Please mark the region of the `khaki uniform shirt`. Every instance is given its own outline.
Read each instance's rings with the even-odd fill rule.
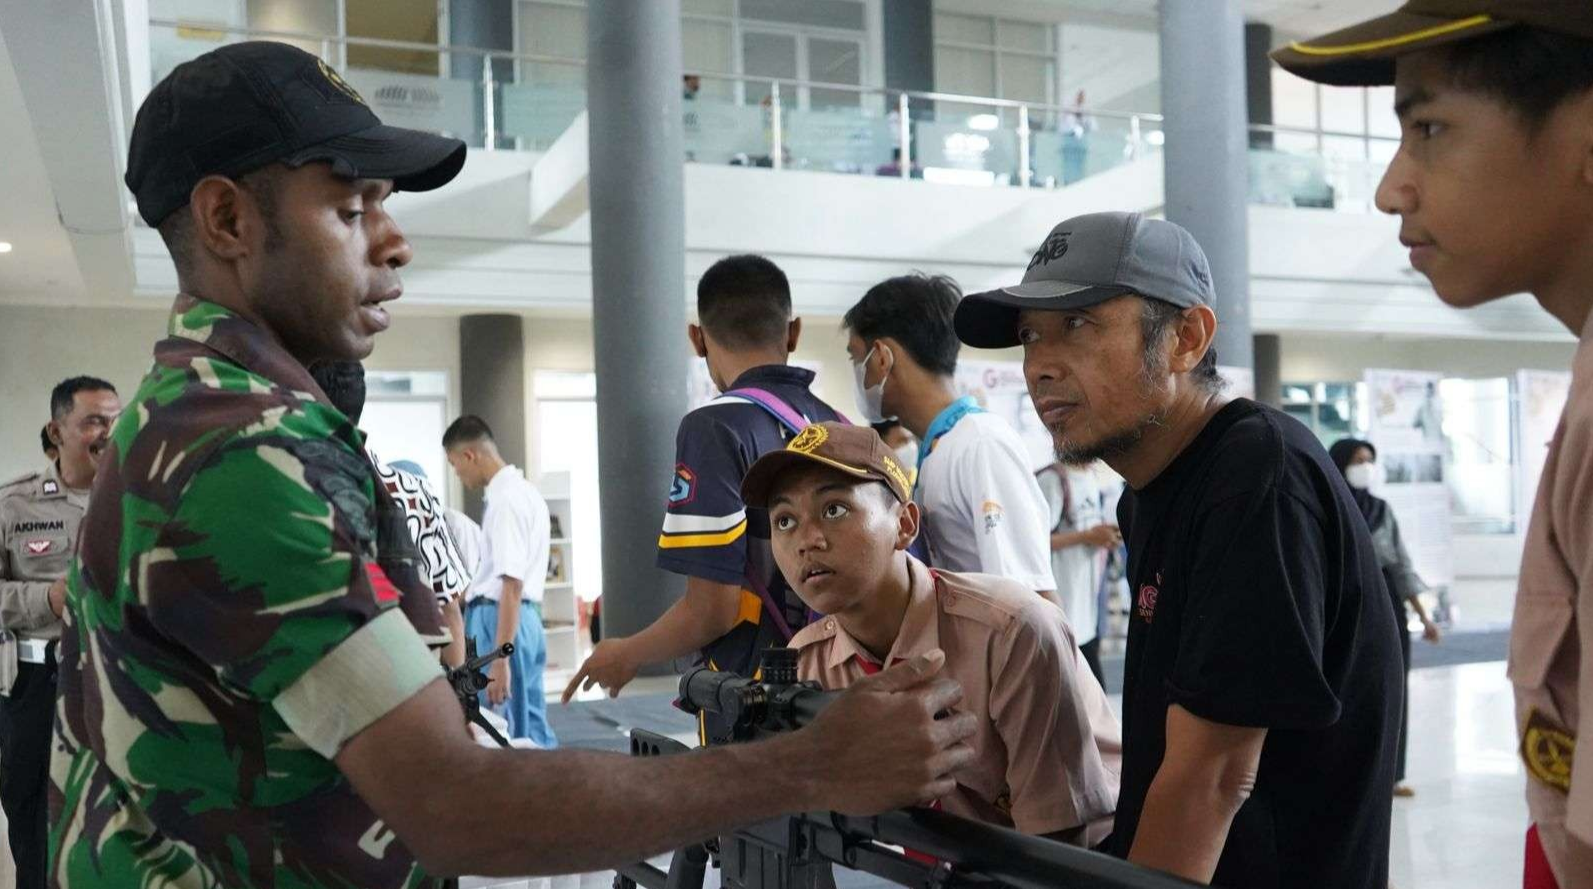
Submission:
[[[978,715],[980,728],[971,742],[977,759],[957,775],[957,790],[940,802],[946,812],[1040,835],[1085,828],[1078,841],[1093,846],[1109,834],[1118,793],[1121,756],[1120,726],[1101,687],[1085,664],[1060,609],[1020,582],[988,575],[933,572],[911,557],[911,598],[888,664],[941,648],[946,653],[945,675],[960,682],[965,694],[958,708]],[[790,645],[799,650],[799,675],[832,690],[847,687],[869,673],[860,661],[875,659],[831,617],[821,618],[796,634]]]
[[[48,604],[48,591],[53,582],[67,575],[75,551],[79,525],[87,508],[88,491],[69,489],[61,479],[55,465],[51,464],[40,470],[22,475],[0,486],[0,628],[6,632],[0,642],[0,693],[8,692],[17,667],[16,635],[37,639],[57,639],[62,625]]]
[[[1576,743],[1593,744],[1593,659],[1584,656],[1593,650],[1593,324],[1585,328],[1574,361],[1570,393],[1562,418],[1550,445],[1527,534],[1511,639],[1509,674],[1515,688],[1517,718],[1528,775],[1527,801],[1547,856],[1562,889],[1588,889],[1593,886],[1593,750],[1587,747],[1576,756]]]

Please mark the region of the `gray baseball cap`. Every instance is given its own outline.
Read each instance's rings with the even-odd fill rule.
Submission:
[[[1020,284],[966,296],[957,307],[954,319],[955,330],[962,343],[979,348],[1003,348],[1019,345],[1017,320],[1020,310],[1057,310],[1085,308],[1128,293],[1163,300],[1183,308],[1214,303],[1211,273],[1206,256],[1189,232],[1175,223],[1146,217],[1139,213],[1107,212],[1076,216],[1056,225],[1035,254]]]

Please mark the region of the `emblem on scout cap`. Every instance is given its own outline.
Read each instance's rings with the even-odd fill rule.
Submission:
[[[1529,771],[1536,779],[1564,794],[1569,794],[1576,741],[1572,735],[1551,720],[1539,710],[1534,708],[1529,717],[1522,739],[1520,753]]]
[[[814,423],[803,429],[788,445],[786,449],[804,454],[810,454],[829,439],[829,431],[821,425]]]
[[[318,68],[323,77],[337,89],[348,97],[362,105],[367,105],[362,97],[332,68],[323,60],[317,59]]]

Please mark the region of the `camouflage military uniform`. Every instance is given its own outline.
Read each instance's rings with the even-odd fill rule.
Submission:
[[[440,676],[438,661],[425,644],[445,638],[433,596],[414,572],[402,516],[376,483],[359,434],[319,393],[308,373],[261,329],[213,304],[182,295],[174,308],[169,337],[155,347],[155,362],[114,431],[84,526],[84,546],[70,578],[68,626],[62,637],[57,747],[51,766],[51,869],[55,886],[296,887],[415,887],[435,884],[353,790],[331,760],[343,742]]]

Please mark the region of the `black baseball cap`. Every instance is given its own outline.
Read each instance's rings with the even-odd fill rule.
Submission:
[[[1394,59],[1405,54],[1521,26],[1528,26],[1546,31],[1593,39],[1593,4],[1587,0],[1410,0],[1396,11],[1311,40],[1294,42],[1270,54],[1281,67],[1303,78],[1330,85],[1365,86],[1388,85],[1394,83]]]
[[[1128,293],[1158,299],[1182,308],[1214,304],[1213,284],[1207,257],[1188,230],[1174,223],[1129,212],[1102,212],[1073,217],[1055,226],[1031,260],[1021,283],[964,297],[954,315],[954,328],[962,343],[977,348],[1005,348],[1019,345],[1018,318],[1022,310],[1059,310],[1087,308]]]
[[[203,177],[219,174],[234,178],[277,162],[296,168],[310,162],[329,162],[336,176],[393,180],[396,190],[423,191],[438,188],[453,179],[463,166],[467,148],[461,140],[384,125],[355,90],[321,59],[296,47],[273,41],[251,41],[225,45],[178,66],[150,92],[137,114],[131,140],[125,182],[136,198],[140,215],[152,227],[189,202],[192,189]]]

